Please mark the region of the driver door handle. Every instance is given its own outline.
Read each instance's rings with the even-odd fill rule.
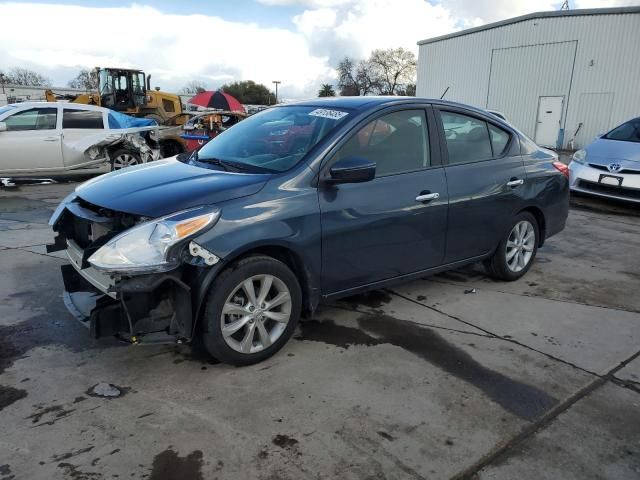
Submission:
[[[417,196],[415,200],[418,202],[424,202],[434,200],[439,198],[439,193],[424,193],[426,194],[421,194]]]
[[[507,186],[512,187],[512,188],[524,184],[524,180],[522,179],[511,179],[508,183],[507,181]]]

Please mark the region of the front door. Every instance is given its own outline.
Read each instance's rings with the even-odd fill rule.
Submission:
[[[7,130],[0,133],[0,151],[2,155],[0,159],[0,173],[11,175],[27,174],[40,171],[44,174],[48,171],[57,171],[63,169],[61,137],[61,131],[58,127],[58,107],[39,107],[16,112],[3,120],[7,126]]]
[[[539,102],[535,138],[535,142],[539,145],[547,147],[556,148],[557,146],[561,123],[563,102],[564,96],[541,96]]]
[[[392,111],[369,122],[342,145],[323,169],[327,169],[336,161],[350,157],[361,157],[376,162],[376,178],[368,182],[336,185],[322,185],[319,190],[322,230],[322,287],[324,295],[342,292],[440,265],[444,257],[446,220],[448,203],[446,179],[442,168],[431,153],[425,110],[417,108]]]

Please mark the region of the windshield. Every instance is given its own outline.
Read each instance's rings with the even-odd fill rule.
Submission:
[[[293,167],[317,144],[338,125],[346,120],[349,112],[337,109],[302,106],[283,106],[266,110],[240,122],[211,140],[197,153],[198,161],[203,162],[221,161],[238,166],[248,171],[283,172]]]
[[[14,109],[15,109],[15,107],[10,105],[6,105],[8,106],[0,107],[0,116],[5,113]]]
[[[604,136],[605,139],[640,143],[640,117],[638,117],[622,124],[612,130]]]

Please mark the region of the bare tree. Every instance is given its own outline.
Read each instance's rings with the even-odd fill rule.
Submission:
[[[7,75],[7,83],[24,86],[51,86],[51,80],[48,78],[34,71],[19,67],[11,70]]]
[[[368,60],[357,61],[349,57],[345,57],[338,65],[336,69],[338,74],[338,85],[341,96],[353,96],[366,95],[372,93],[377,88],[377,79],[372,76],[372,66]]]
[[[98,80],[97,75],[95,70],[81,69],[75,78],[68,82],[68,86],[72,88],[85,90],[89,91],[93,91],[98,89]]]
[[[369,61],[372,72],[371,76],[376,79],[377,84],[376,89],[377,93],[385,95],[395,95],[406,89],[411,84],[415,84],[417,62],[414,54],[410,51],[400,48],[395,49],[379,50],[374,50],[371,55]]]
[[[206,91],[206,86],[203,81],[196,80],[192,80],[185,85],[182,90],[182,93],[195,95],[196,94],[201,93]]]

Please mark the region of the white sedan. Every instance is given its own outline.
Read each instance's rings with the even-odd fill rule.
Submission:
[[[6,105],[0,108],[0,177],[50,177],[64,175],[83,175],[106,172],[157,159],[161,155],[156,140],[157,128],[155,122],[147,119],[137,119],[99,106],[65,103],[32,102]]]

